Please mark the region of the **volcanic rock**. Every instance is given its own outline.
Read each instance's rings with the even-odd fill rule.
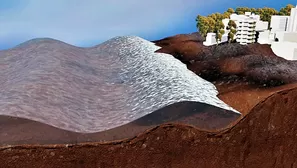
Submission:
[[[232,80],[236,82],[241,81],[246,81],[260,85],[265,85],[274,86],[293,83],[297,82],[297,66],[295,61],[289,61],[275,55],[269,46],[255,43],[250,45],[241,45],[237,43],[228,43],[220,45],[208,46],[204,46],[200,40],[192,41],[196,36],[189,35],[180,37],[180,35],[167,38],[164,40],[155,41],[156,44],[162,48],[156,51],[158,52],[171,54],[182,62],[186,64],[188,68],[203,78],[211,82],[222,80],[229,82]],[[166,45],[162,42],[165,41]],[[169,40],[172,39],[172,42]]]

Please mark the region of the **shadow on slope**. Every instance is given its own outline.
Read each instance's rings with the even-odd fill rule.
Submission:
[[[232,127],[224,130],[212,132],[206,131],[202,131],[196,128],[189,126],[177,124],[167,124],[158,126],[134,138],[117,142],[101,144],[96,143],[92,144],[83,144],[72,146],[59,145],[55,146],[29,146],[9,147],[1,149],[0,156],[0,161],[3,165],[12,167],[16,165],[24,167],[29,167],[33,164],[38,165],[69,167],[78,166],[93,167],[97,166],[106,167],[131,167],[131,165],[139,167],[165,167],[196,168],[197,166],[213,168],[222,167],[229,167],[256,168],[263,167],[267,168],[282,167],[297,167],[297,147],[297,125],[296,121],[297,113],[297,106],[295,102],[297,98],[297,89],[294,88],[275,93],[256,105],[249,114]],[[17,156],[17,159],[12,159]]]
[[[64,130],[42,123],[26,119],[7,116],[0,116],[0,146],[11,145],[38,144],[53,144],[57,143],[72,144],[88,142],[96,142],[120,140],[133,137],[151,128],[167,123],[180,123],[193,125],[202,130],[219,130],[225,128],[232,122],[239,118],[240,114],[203,103],[193,102],[180,102],[165,107],[145,116],[122,126],[96,133],[81,133]]]

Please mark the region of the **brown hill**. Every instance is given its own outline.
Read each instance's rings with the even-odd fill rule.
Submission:
[[[160,125],[134,138],[116,142],[100,144],[96,143],[72,145],[20,146],[2,148],[0,154],[0,162],[6,167],[39,167],[161,167],[207,167],[211,168],[224,167],[246,167],[250,168],[267,167],[297,167],[297,146],[296,141],[297,133],[295,120],[297,107],[295,101],[297,98],[297,89],[294,88],[275,93],[259,103],[251,109],[250,113],[246,116],[234,126],[228,129],[216,132],[201,131],[194,127],[184,125],[172,124]]]
[[[297,82],[297,64],[293,61],[289,61],[275,55],[272,51],[269,45],[254,44],[248,45],[241,45],[237,43],[228,43],[216,46],[204,46],[201,41],[200,37],[192,35],[183,36],[179,35],[156,41],[155,44],[161,47],[157,52],[166,53],[170,54],[184,63],[188,66],[188,68],[203,78],[210,81],[216,81],[223,80],[228,82],[233,81],[246,81],[250,83],[273,86]]]
[[[180,102],[167,106],[147,115],[122,126],[96,133],[87,133],[73,132],[65,130],[42,123],[31,120],[20,118],[0,115],[0,146],[30,144],[54,144],[58,143],[67,144],[73,144],[87,142],[104,142],[121,140],[131,138],[157,126],[168,123],[180,123],[193,125],[203,130],[220,130],[228,126],[232,122],[240,117],[240,114],[221,109],[217,107],[202,103],[192,102]]]

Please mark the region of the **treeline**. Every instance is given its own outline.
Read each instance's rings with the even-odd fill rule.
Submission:
[[[255,15],[260,15],[261,20],[264,21],[268,21],[270,26],[271,16],[274,15],[290,15],[291,9],[292,8],[294,8],[294,6],[290,4],[286,5],[288,6],[281,8],[279,12],[275,9],[266,7],[262,8],[257,8],[239,7],[234,10],[234,9],[230,8],[226,11],[223,13],[214,13],[207,16],[204,16],[198,15],[196,19],[197,24],[196,25],[199,30],[199,31],[202,36],[206,37],[207,33],[212,32],[216,33],[217,39],[220,39],[221,35],[225,33],[221,30],[224,28],[224,24],[222,23],[222,19],[229,18],[232,13],[240,14],[244,14],[246,12],[251,12],[257,14]],[[234,29],[233,31],[234,25],[236,29],[236,27],[235,23],[230,23],[227,25],[233,25],[229,27],[232,30],[230,35],[232,36],[236,33]]]
[[[224,25],[222,21],[222,19],[229,18],[230,15],[235,12],[232,8],[229,8],[227,11],[222,14],[220,13],[214,13],[207,16],[204,16],[198,15],[196,19],[197,23],[197,28],[198,28],[201,35],[205,37],[206,37],[207,33],[213,32],[216,33],[216,37],[217,43],[220,39],[221,41],[222,36],[225,32],[224,31]],[[229,21],[231,22],[227,25],[233,25],[232,28],[233,26],[232,32],[234,32],[235,33],[233,29],[237,28],[236,27],[235,23],[233,21]]]

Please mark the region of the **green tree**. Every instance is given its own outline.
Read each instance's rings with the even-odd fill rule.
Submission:
[[[230,18],[230,15],[236,12],[234,10],[233,8],[228,8],[227,11],[224,12],[223,15],[224,18]]]
[[[271,17],[272,15],[276,15],[280,13],[279,12],[273,8],[263,7],[265,8],[256,8],[258,9],[252,8],[253,13],[254,13],[260,16],[260,19],[263,21],[267,21],[270,27]]]
[[[197,23],[196,25],[199,30],[200,34],[205,37],[207,36],[207,33],[213,32],[215,31],[216,23],[218,22],[222,22],[223,17],[222,14],[218,13],[216,13],[206,16],[204,16],[198,15],[196,19]]]
[[[197,23],[196,25],[199,30],[200,34],[205,37],[206,37],[206,36],[208,32],[209,27],[208,24],[207,17],[199,15],[198,15],[196,19]]]
[[[231,20],[229,20],[228,24],[228,28],[232,28],[236,29],[237,25],[236,25],[235,21]]]
[[[226,12],[231,13],[229,14],[235,13],[234,9],[232,8],[228,8]]]
[[[257,9],[255,8],[251,8],[250,11],[251,12],[256,14]]]
[[[246,7],[239,7],[235,9],[235,13],[241,15],[246,13],[244,12],[251,12],[251,9]]]
[[[220,43],[218,42],[222,40],[222,35],[225,33],[224,28],[225,26],[222,21],[217,21],[214,28],[214,32],[216,35],[215,39],[216,38],[217,45]]]
[[[224,15],[220,13],[216,12],[218,13],[214,13],[207,16],[215,20],[216,21],[218,21],[224,19]]]
[[[272,8],[265,7],[263,8],[262,9],[262,13],[260,14],[261,20],[270,22],[271,20],[271,16],[273,15],[277,15],[278,13],[278,11]]]
[[[280,9],[279,14],[279,15],[288,16],[290,15],[292,7],[293,8],[295,7],[291,4],[288,4],[287,6]]]
[[[236,24],[233,20],[229,20],[227,28],[229,30],[228,37],[229,42],[230,44],[233,40],[234,42],[234,36],[235,36],[237,31],[236,30],[237,25]]]
[[[213,32],[215,31],[215,27],[217,20],[216,20],[211,17],[207,17],[208,31],[207,30],[208,33]]]
[[[260,15],[260,17],[263,12],[262,8],[257,8],[255,14]]]
[[[230,15],[233,13],[225,12],[221,15],[223,15],[223,18],[230,18]]]

